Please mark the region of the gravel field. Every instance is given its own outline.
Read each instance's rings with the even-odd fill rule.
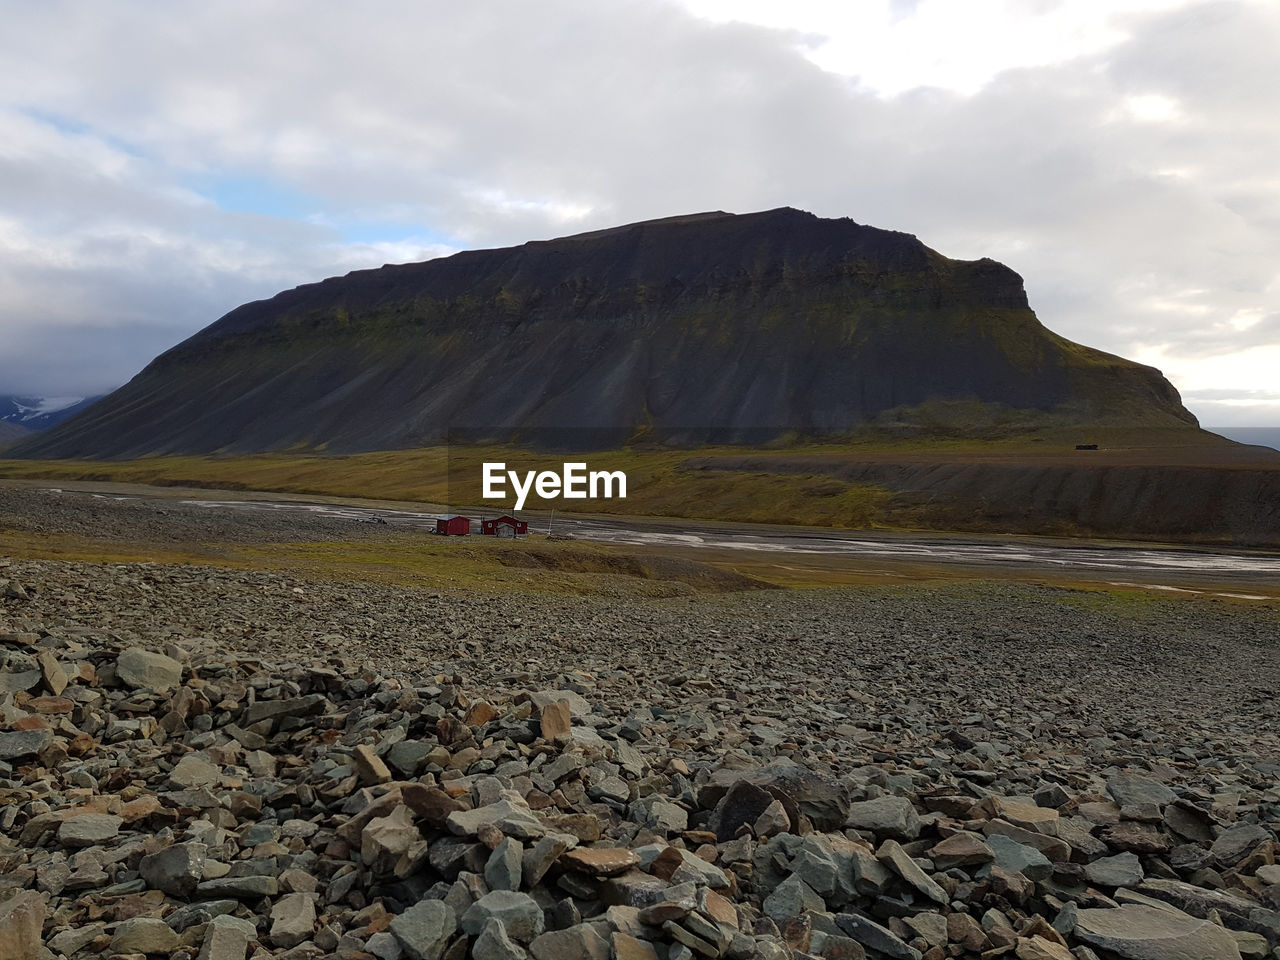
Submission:
[[[0,957],[370,958],[558,958],[1015,957],[1019,960],[1280,957],[1280,801],[1279,610],[1273,605],[980,583],[627,599],[437,592],[193,566],[0,560]],[[217,516],[112,501],[0,490],[11,528],[169,541],[365,536],[363,524]]]

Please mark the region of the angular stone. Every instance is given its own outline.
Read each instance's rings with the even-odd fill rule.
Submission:
[[[715,808],[733,783],[745,780],[765,790],[782,803],[793,825],[798,824],[800,816],[806,816],[818,831],[839,831],[844,824],[849,806],[848,791],[841,782],[796,764],[779,762],[764,768],[746,771],[723,768],[714,772],[710,781],[698,791],[698,803],[704,808]],[[763,810],[763,805],[750,819],[742,821],[751,825]]]
[[[895,960],[922,960],[922,954],[884,927],[874,921],[857,914],[840,914],[835,917],[836,924],[857,942]]]
[[[62,930],[48,939],[47,944],[49,950],[56,954],[71,956],[75,954],[105,932],[105,924],[101,922],[93,922]],[[3,932],[0,932],[0,950],[4,950]],[[0,956],[8,956],[1,952]]]
[[[181,684],[182,666],[180,662],[162,654],[154,653],[135,647],[119,653],[116,662],[116,677],[127,686],[134,689],[146,689],[158,692],[164,692]]]
[[[522,859],[522,879],[525,884],[530,886],[539,882],[553,863],[577,842],[575,837],[561,834],[549,834],[536,841],[533,847],[525,850]]]
[[[1097,886],[1114,888],[1125,887],[1135,887],[1143,881],[1144,873],[1139,858],[1130,851],[1115,855],[1094,860],[1085,866],[1085,875],[1089,882]]]
[[[1109,779],[1106,784],[1107,792],[1120,807],[1133,806],[1145,803],[1152,803],[1159,807],[1163,807],[1177,799],[1176,794],[1165,784],[1152,778],[1130,773],[1121,773]]]
[[[845,826],[871,832],[879,839],[890,839],[908,842],[918,838],[921,828],[919,817],[910,801],[903,797],[885,796],[875,799],[853,803],[849,805]]]
[[[133,917],[120,922],[117,926],[111,940],[110,950],[118,954],[138,953],[147,954],[159,954],[168,957],[179,944],[179,937],[164,920],[148,917]]]
[[[37,659],[45,685],[51,694],[56,697],[62,694],[69,682],[69,677],[51,650],[42,650]]]
[[[273,905],[270,915],[272,923],[268,936],[273,946],[280,948],[290,948],[312,937],[316,922],[315,898],[311,895],[302,893],[291,893],[282,897]]]
[[[800,916],[807,911],[821,912],[827,909],[822,897],[800,878],[794,874],[779,883],[764,901],[763,908],[765,915],[780,923]]]
[[[567,869],[593,876],[604,877],[620,875],[641,862],[640,857],[631,850],[619,848],[578,848],[566,852],[559,857],[560,864]]]
[[[743,826],[752,826],[773,803],[780,803],[773,794],[744,778],[730,786],[713,810],[708,826],[715,834],[719,842],[731,841]]]
[[[1192,917],[1178,910],[1135,904],[1126,904],[1115,908],[1079,910],[1074,935],[1092,947],[1109,952],[1125,960],[1239,960],[1240,955],[1234,940],[1226,930],[1210,922]]]
[[[41,683],[43,678],[42,672],[38,669],[13,672],[8,671],[0,672],[0,694],[6,694],[23,692],[31,690]]]
[[[626,933],[616,932],[612,935],[613,955],[617,960],[661,960],[653,944]]]
[[[43,925],[47,914],[47,898],[44,894],[29,890],[20,890],[8,899],[0,902],[0,956],[8,960],[39,960],[42,942],[41,938]]]
[[[1271,838],[1271,834],[1264,828],[1256,824],[1242,823],[1231,827],[1218,836],[1210,848],[1211,853],[1219,863],[1225,866],[1233,866],[1251,852],[1255,847]]]
[[[527,943],[543,932],[545,922],[542,909],[534,899],[527,894],[510,891],[492,891],[473,903],[463,916],[461,926],[464,932],[472,936],[478,936],[492,917],[500,920],[508,936],[518,941]]]
[[[64,820],[57,832],[59,842],[67,846],[76,848],[91,846],[109,841],[117,836],[124,819],[120,817],[108,814],[89,813]]]
[[[364,828],[361,835],[361,860],[378,876],[388,876],[394,874],[397,866],[423,839],[407,806],[399,805],[387,816],[371,820]]]
[[[547,832],[546,826],[525,806],[519,806],[506,798],[491,804],[470,810],[459,810],[448,815],[446,825],[450,832],[458,836],[475,836],[482,824],[494,824],[503,834],[523,840],[537,839]]]
[[[944,870],[958,866],[978,866],[990,862],[995,858],[991,848],[979,835],[963,832],[946,838],[928,850],[927,855],[934,863],[937,870]]]
[[[389,783],[393,778],[391,773],[384,761],[377,755],[372,746],[365,744],[357,744],[353,750],[351,757],[357,774],[361,782],[367,786]]]
[[[564,930],[550,931],[539,936],[531,942],[530,951],[535,960],[611,960],[611,950],[609,942],[602,937],[591,924],[576,924]]]
[[[688,829],[688,811],[676,804],[658,797],[646,797],[632,803],[628,811],[629,818],[659,833],[667,835],[682,833]]]
[[[988,838],[988,843],[994,855],[994,864],[1011,873],[1021,873],[1031,880],[1043,880],[1052,873],[1052,864],[1046,857],[1033,847],[1027,846],[1001,835],[993,835]]]
[[[1024,829],[1052,836],[1059,817],[1058,810],[1038,806],[1033,802],[1019,800],[993,795],[986,798],[979,806],[990,812],[992,819],[1002,819]]]
[[[311,694],[303,697],[286,700],[275,700],[257,701],[246,708],[244,717],[241,722],[248,727],[263,720],[277,720],[289,717],[308,717],[323,714],[329,702],[327,697],[322,694]]]
[[[170,782],[183,789],[193,789],[203,787],[213,787],[219,783],[221,775],[219,767],[212,763],[207,755],[199,753],[189,753],[182,757],[169,774]]]
[[[921,869],[895,840],[886,840],[877,853],[877,858],[895,872],[904,881],[921,894],[941,905],[946,905],[949,901],[947,893]]]
[[[923,913],[910,917],[904,918],[904,922],[931,947],[945,947],[948,941],[947,920],[945,916],[937,913]]]
[[[1141,854],[1154,854],[1166,852],[1171,844],[1169,836],[1150,824],[1128,821],[1124,821],[1108,827],[1102,832],[1102,838],[1112,849],[1129,851]]]
[[[521,883],[524,848],[520,842],[512,838],[504,838],[500,844],[495,848],[486,864],[484,872],[485,881],[491,890],[519,890]]]
[[[270,876],[254,876],[234,877],[229,876],[220,878],[205,880],[197,885],[196,894],[203,898],[211,898],[230,897],[240,899],[255,899],[260,897],[277,895],[279,891],[277,878]]]
[[[250,941],[256,939],[256,927],[250,922],[224,914],[212,917],[206,928],[203,942],[197,960],[245,960]]]
[[[553,703],[549,703],[542,707],[540,713],[540,729],[542,738],[550,742],[555,742],[557,737],[568,736],[571,730],[571,709],[568,700],[560,700]]]
[[[1075,956],[1067,947],[1041,936],[1018,938],[1015,954],[1018,960],[1075,960]]]
[[[139,864],[139,873],[150,887],[177,898],[188,899],[194,892],[199,882],[203,879],[207,849],[205,843],[189,842],[171,845],[155,853],[143,857]]]
[[[649,866],[650,871],[655,875],[676,884],[688,882],[718,890],[725,889],[731,885],[723,870],[695,855],[692,851],[668,846],[658,855]]]
[[[430,826],[436,829],[443,829],[450,814],[466,809],[463,805],[439,788],[417,783],[404,784],[401,789],[403,801],[413,812]]]
[[[545,706],[563,701],[568,701],[573,716],[584,716],[592,712],[591,704],[575,691],[564,689],[539,691],[528,694],[528,699],[539,713]]]
[[[399,771],[406,776],[415,776],[425,764],[429,753],[434,748],[434,744],[418,740],[406,740],[394,744],[387,753],[387,764]]]
[[[789,832],[793,825],[781,802],[775,799],[756,820],[752,826],[752,831],[758,839],[766,840],[777,835]]]
[[[501,920],[491,917],[486,923],[472,949],[473,960],[524,960],[527,956],[526,951],[508,937]]]
[[[447,945],[457,926],[457,922],[453,911],[440,900],[421,900],[391,920],[389,927],[391,933],[411,960],[440,960]]]
[[[54,741],[54,733],[46,728],[0,733],[0,761],[19,762],[36,758],[43,749]]]

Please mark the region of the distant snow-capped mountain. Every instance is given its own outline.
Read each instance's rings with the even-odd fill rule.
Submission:
[[[18,425],[28,430],[42,430],[60,423],[98,400],[101,396],[87,397],[46,397],[0,396],[0,421]]]

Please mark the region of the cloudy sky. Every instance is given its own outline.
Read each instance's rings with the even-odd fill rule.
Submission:
[[[1021,273],[1041,321],[1067,337],[1161,367],[1206,425],[1280,423],[1280,3],[1130,0],[516,0],[332,3],[321,0],[116,1],[0,0],[0,393],[83,394],[119,386],[158,353],[244,301],[347,270],[702,210],[746,212],[786,205],[911,233],[952,258],[996,257]]]

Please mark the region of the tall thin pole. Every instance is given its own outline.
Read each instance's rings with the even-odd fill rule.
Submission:
[[[554,518],[554,507],[552,507],[550,516],[549,521],[547,537],[551,537],[552,525]]]

